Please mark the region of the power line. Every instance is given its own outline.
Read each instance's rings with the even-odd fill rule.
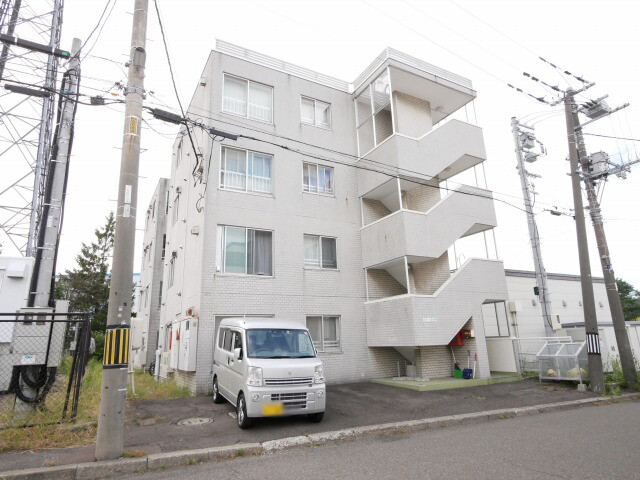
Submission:
[[[462,34],[445,23],[430,15],[423,10],[405,0],[400,0],[405,4],[416,11],[452,32],[483,51],[510,67],[522,73],[526,76],[529,75],[520,68],[509,61],[495,54],[494,52],[487,48],[482,46],[472,39]],[[541,84],[549,88],[552,94],[561,90],[558,87],[550,85],[544,81],[540,81]]]
[[[346,157],[358,161],[358,160],[381,166],[381,168],[391,169],[395,168],[384,163],[368,158],[322,146],[313,144],[272,132],[267,131],[219,118],[208,116],[214,113],[191,105],[191,109],[199,110],[207,114],[198,114],[200,117],[211,121],[233,126],[265,135],[296,143],[320,150]],[[435,176],[429,176],[413,170],[396,167],[397,171],[393,175],[394,179],[398,172],[410,175],[415,175],[421,177],[426,180],[433,180]],[[492,193],[503,196],[520,200],[521,197],[498,191],[492,190]],[[539,201],[537,202],[541,205],[545,205],[557,208],[559,204]],[[193,124],[203,128],[207,128],[196,120]],[[453,181],[448,181],[459,186],[463,186],[465,184]],[[163,102],[162,105],[172,110],[176,110],[170,107]],[[321,160],[326,157],[320,157]],[[152,104],[154,102],[146,102]],[[499,198],[495,200],[501,201]]]
[[[162,37],[167,61],[174,91],[183,118],[186,117],[184,109],[181,102],[176,83],[167,43],[163,25],[159,8],[158,2],[157,0],[153,0]],[[195,176],[200,160],[200,157],[190,130],[187,124],[186,126],[189,140],[193,150],[196,159],[196,163],[192,172],[192,176]]]
[[[622,140],[626,140],[634,142],[640,142],[640,139],[634,138],[616,136],[599,134],[583,132],[583,135],[586,135],[600,137],[614,139]]]
[[[483,19],[479,17],[457,3],[453,0],[448,0],[451,3],[485,25],[533,55],[543,62],[553,67],[556,72],[558,72],[562,79],[566,82],[569,87],[571,87],[570,83],[566,79],[561,73],[569,75],[583,83],[590,83],[581,77],[577,76],[566,70],[547,60],[531,49],[508,35]]]
[[[110,10],[109,11],[104,21],[100,27],[98,34],[93,44],[86,54],[83,57],[83,61],[89,53],[95,48],[102,33],[102,31],[104,27],[108,21],[115,6],[117,0],[114,0]]]
[[[470,192],[466,192],[421,182],[412,178],[385,171],[380,170],[351,163],[344,162],[307,152],[281,144],[267,140],[261,139],[251,136],[241,134],[237,134],[238,138],[242,138],[267,144],[311,158],[352,168],[378,173],[386,176],[392,179],[397,178],[416,184],[450,192],[455,192],[476,197],[494,200],[508,205],[522,211],[526,211],[518,206],[501,199],[497,199],[492,196],[483,195]],[[206,129],[207,127],[199,123],[191,121],[193,125]],[[386,166],[391,169],[394,167]]]
[[[494,79],[510,88],[515,90],[541,103],[550,103],[543,97],[538,97],[508,82],[491,72],[467,59],[445,46],[426,36],[422,32],[399,20],[373,5],[369,3],[365,0],[361,0],[364,4],[397,23],[411,30],[416,34],[442,49],[486,74]]]
[[[81,46],[77,53],[78,57],[82,51],[82,50],[90,40],[93,35],[100,25],[109,6],[111,4],[112,0],[108,0],[107,1],[101,14],[97,23],[84,42]],[[114,6],[115,4],[115,0],[113,0],[114,1]]]

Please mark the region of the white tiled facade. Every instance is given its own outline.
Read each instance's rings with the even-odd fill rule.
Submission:
[[[145,214],[145,230],[143,240],[143,254],[140,265],[139,298],[137,305],[137,319],[142,327],[140,349],[134,352],[132,360],[136,368],[148,367],[155,359],[155,354],[158,344],[158,331],[160,323],[164,261],[163,253],[164,249],[164,237],[166,230],[166,201],[169,179],[160,178]]]
[[[460,265],[449,253],[457,238],[484,234],[496,225],[491,192],[471,186],[445,188],[445,180],[455,181],[455,175],[481,164],[486,157],[480,128],[455,120],[443,122],[446,113],[460,108],[475,98],[470,81],[387,48],[353,85],[221,42],[209,57],[187,112],[215,129],[253,137],[234,140],[212,137],[200,127],[192,128],[196,153],[183,130],[174,144],[166,226],[167,241],[163,275],[164,292],[160,318],[161,377],[171,375],[197,395],[211,390],[211,370],[216,319],[227,316],[258,315],[304,322],[307,316],[339,316],[338,347],[321,352],[328,382],[350,382],[405,373],[405,364],[414,362],[420,376],[445,376],[452,372],[453,358],[448,343],[461,328],[470,328],[475,335],[457,354],[478,353],[477,377],[490,376],[480,308],[483,303],[507,300],[503,264],[495,259],[468,259]],[[220,225],[272,232],[272,275],[244,275],[218,271]],[[221,184],[222,149],[229,146],[271,156],[271,193],[234,191]],[[222,101],[225,75],[273,88],[272,110],[246,108],[262,121],[223,111],[235,107],[232,100]],[[305,265],[304,234],[336,238],[337,269]],[[386,106],[372,115],[372,130],[357,124],[358,97],[384,74],[389,80],[373,98],[389,99]],[[331,191],[320,194],[303,191],[303,165],[307,162],[334,168]],[[311,125],[301,121],[301,96],[330,105],[330,127]],[[371,151],[362,151],[366,142],[378,143]]]

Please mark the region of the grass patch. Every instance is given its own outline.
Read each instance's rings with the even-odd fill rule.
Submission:
[[[123,451],[123,458],[139,458],[143,457],[147,455],[146,451],[142,450],[127,450]]]
[[[129,382],[127,394],[127,399],[131,401],[158,400],[180,398],[185,398],[190,396],[190,392],[187,388],[178,386],[172,381],[158,381],[152,376],[140,370],[135,370],[134,377],[135,389],[136,395],[132,394],[131,382]]]
[[[102,362],[92,357],[87,366],[79,398],[76,424],[89,424],[86,428],[78,429],[69,428],[73,424],[70,420],[70,404],[66,422],[60,422],[68,380],[70,361],[70,357],[64,359],[58,371],[58,377],[44,404],[20,420],[22,425],[30,425],[26,427],[7,428],[0,430],[0,452],[19,450],[33,450],[47,448],[60,448],[92,444],[95,440],[97,428],[96,423],[99,410],[102,376]],[[176,386],[173,381],[157,382],[152,376],[136,370],[135,375],[136,396],[132,395],[129,383],[127,397],[128,401],[140,401],[158,399],[184,398],[190,396],[188,389]],[[0,418],[5,426],[9,423],[4,421],[11,418],[14,395],[1,395],[0,400]]]

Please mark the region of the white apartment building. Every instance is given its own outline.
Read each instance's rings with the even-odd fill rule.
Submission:
[[[450,341],[466,328],[465,346],[453,348],[459,359],[478,352],[477,377],[490,376],[482,312],[483,305],[508,300],[503,264],[495,258],[492,230],[497,224],[491,191],[487,190],[482,164],[486,159],[482,129],[453,116],[467,117],[476,94],[470,80],[387,47],[351,84],[219,40],[209,57],[187,112],[209,127],[241,135],[236,141],[211,135],[204,128],[192,127],[193,146],[183,130],[174,143],[165,233],[149,231],[144,241],[158,246],[160,234],[166,236],[160,328],[161,376],[171,375],[196,394],[210,391],[215,329],[221,319],[231,316],[268,316],[306,322],[325,365],[327,380],[334,383],[397,375],[399,365],[411,364],[413,373],[423,377],[451,376],[453,361]]]
[[[158,342],[161,309],[163,290],[163,278],[165,258],[166,227],[167,223],[169,180],[161,177],[157,185],[145,214],[145,228],[143,240],[143,253],[141,261],[139,279],[139,299],[137,303],[137,317],[131,321],[133,330],[132,343],[133,348],[131,358],[135,368],[148,367],[155,359]]]

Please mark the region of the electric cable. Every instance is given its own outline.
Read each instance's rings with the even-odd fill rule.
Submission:
[[[185,112],[181,102],[176,83],[167,43],[158,3],[158,0],[153,0],[162,37],[167,61],[171,79],[176,98],[183,118],[185,118]],[[191,176],[195,176],[200,161],[200,157],[190,130],[188,126],[186,126],[189,140],[193,150],[196,160]]]
[[[425,35],[420,31],[401,21],[392,16],[375,6],[367,2],[367,0],[361,0],[361,2],[388,18],[412,31],[416,34],[461,60],[477,69],[496,80],[500,83],[525,95],[541,103],[550,104],[544,97],[538,97],[508,82],[486,69],[463,57],[447,47],[439,43]]]
[[[115,0],[107,0],[107,1],[97,23],[93,29],[82,44],[80,48],[76,54],[79,57],[82,51],[82,50],[87,44],[88,43],[95,32],[99,27],[105,14],[106,14],[108,8],[112,1],[113,1],[115,6]]]

